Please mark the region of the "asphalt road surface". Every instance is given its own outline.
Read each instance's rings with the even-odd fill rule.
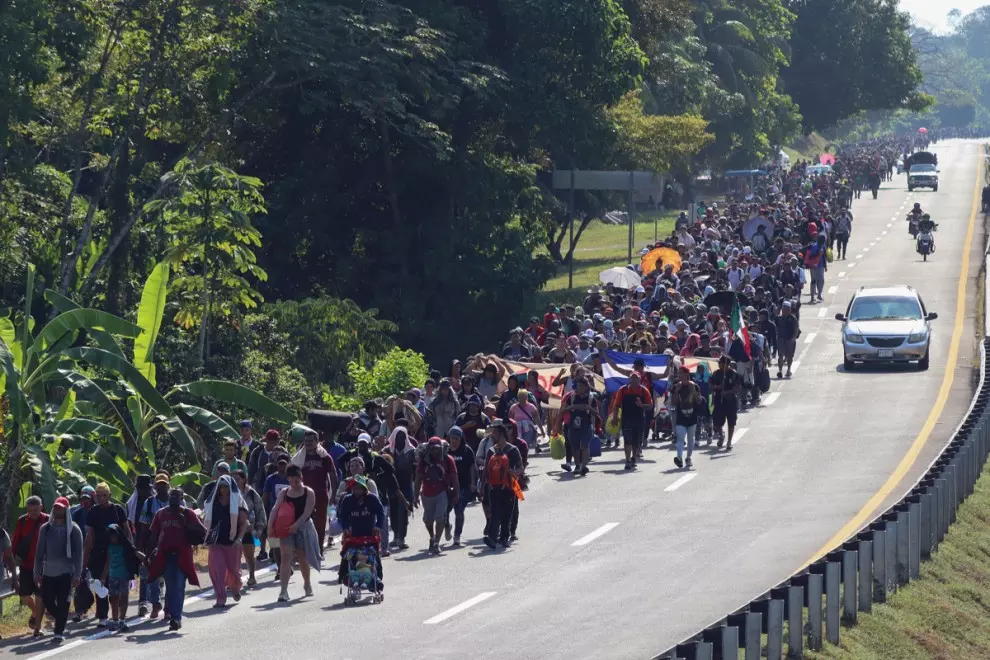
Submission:
[[[168,657],[427,658],[649,658],[768,589],[850,534],[911,487],[966,412],[973,384],[977,275],[982,257],[983,219],[973,217],[980,154],[975,141],[938,144],[941,190],[907,193],[904,175],[884,186],[876,202],[867,195],[854,203],[855,222],[847,261],[832,262],[826,276],[826,303],[803,306],[797,366],[792,381],[775,382],[761,409],[742,415],[732,453],[699,452],[692,472],[675,470],[668,447],[650,450],[637,472],[624,472],[621,455],[613,450],[594,462],[591,476],[574,480],[545,455],[531,460],[532,485],[521,505],[520,541],[507,552],[491,553],[479,542],[484,516],[476,504],[467,509],[466,547],[429,558],[423,525],[411,526],[411,549],[385,561],[385,603],[345,609],[331,569],[315,580],[315,597],[277,605],[277,589],[269,574],[240,603],[219,614],[210,608],[211,600],[190,595],[183,631],[170,634],[162,623],[140,623],[129,633],[91,639],[92,627],[76,633],[59,649],[25,640],[0,641],[0,653],[19,656],[132,660]],[[928,372],[908,368],[843,371],[837,312],[843,312],[853,291],[862,285],[901,284],[916,286],[930,310],[938,312]],[[905,215],[916,200],[939,222],[936,254],[924,264],[906,230]],[[294,599],[302,595],[298,577],[289,587]]]

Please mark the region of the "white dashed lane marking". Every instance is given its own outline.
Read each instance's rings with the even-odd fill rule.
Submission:
[[[808,334],[807,334],[804,340],[804,343],[809,344],[813,342],[816,336],[816,332],[812,332]]]
[[[666,492],[672,492],[678,489],[692,480],[697,476],[697,472],[692,472],[682,476],[673,483],[668,486],[663,490]]]
[[[817,313],[818,318],[825,318],[827,315],[828,311],[828,307],[823,307],[818,310],[818,315]]]
[[[762,401],[763,405],[766,406],[772,405],[780,396],[780,392],[775,391],[770,393],[766,395]]]
[[[838,290],[838,285],[833,285],[835,286],[830,287],[828,291],[829,294],[831,295],[835,294]]]
[[[440,623],[496,595],[497,592],[484,592],[480,594],[425,621],[424,624],[429,625]]]
[[[607,533],[619,525],[619,523],[606,523],[597,529],[572,543],[572,546],[583,546],[588,544]]]

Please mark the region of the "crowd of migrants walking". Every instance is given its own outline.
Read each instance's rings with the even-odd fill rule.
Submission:
[[[603,450],[621,451],[625,470],[635,470],[647,450],[662,448],[679,469],[692,469],[701,444],[711,453],[732,451],[739,414],[756,407],[775,380],[793,378],[802,307],[821,303],[832,259],[844,259],[856,225],[850,207],[862,190],[890,176],[892,166],[910,147],[895,140],[877,140],[841,150],[827,167],[773,167],[735,198],[681,214],[671,235],[642,249],[640,263],[610,269],[579,304],[551,305],[544,314],[513,330],[499,351],[454,361],[445,372],[434,371],[423,387],[366,403],[358,413],[311,412],[307,423],[258,435],[250,420],[240,422],[241,440],[227,441],[206,485],[193,497],[174,485],[170,474],[140,475],[128,500],[114,503],[106,483],[87,485],[76,493],[74,506],[63,496],[48,504],[32,495],[10,536],[0,528],[0,546],[13,588],[27,610],[32,636],[62,640],[71,621],[74,631],[86,631],[86,618],[110,633],[128,630],[129,621],[161,620],[173,630],[181,629],[187,583],[199,587],[203,548],[216,609],[239,601],[266,575],[280,583],[278,602],[291,603],[290,582],[298,573],[302,597],[314,596],[312,574],[339,558],[338,581],[354,599],[366,588],[381,603],[385,583],[384,560],[422,540],[422,552],[437,555],[479,538],[495,552],[518,542],[531,458],[547,450],[571,479],[587,478]],[[426,534],[417,534],[413,516],[420,516]]]

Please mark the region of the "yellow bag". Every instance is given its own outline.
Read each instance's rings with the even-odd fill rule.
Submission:
[[[615,417],[609,416],[606,422],[605,429],[606,433],[610,436],[618,436],[621,429],[621,410],[618,416]]]
[[[826,250],[825,255],[827,262],[831,263],[833,260],[833,251],[831,247],[828,247]]]
[[[555,434],[550,440],[550,451],[551,457],[554,461],[558,461],[564,459],[566,455],[566,451],[565,440],[561,434]]]

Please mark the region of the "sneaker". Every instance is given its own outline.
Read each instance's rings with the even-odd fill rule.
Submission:
[[[251,578],[250,576],[246,583],[248,587],[253,587],[257,585],[257,582],[256,578],[252,576]]]
[[[506,549],[510,547],[511,541],[509,540],[500,540],[498,543],[501,547]]]
[[[445,539],[449,542],[452,538],[452,526],[450,522],[447,522],[445,526]]]
[[[717,446],[718,448],[722,448],[725,442],[723,437],[719,437],[718,441],[717,442]]]
[[[130,630],[129,626],[126,622],[122,620],[119,624],[118,629],[121,632],[127,632]]]
[[[692,467],[693,463],[691,458],[689,457],[688,457],[685,462],[685,466],[690,469]]]
[[[306,597],[312,597],[313,595],[313,590],[311,585],[309,584],[308,584],[304,586],[304,593]]]
[[[401,538],[398,544],[399,549],[400,549],[404,550],[409,548],[408,544],[406,543],[404,538]]]
[[[726,451],[731,451],[733,448],[731,443],[732,442],[728,443],[726,447]]]
[[[624,466],[624,469],[627,470],[631,470],[632,468],[632,463],[628,461],[627,461]]]
[[[564,463],[566,464],[561,464],[561,469],[562,469],[567,472],[571,472],[572,468],[570,464],[568,463]]]
[[[778,371],[777,374],[777,378],[778,380],[783,378],[783,374],[782,371]]]
[[[141,617],[145,617],[149,614],[149,609],[147,605],[143,604],[139,606],[138,612],[138,616]]]
[[[516,542],[519,540],[517,535],[515,534],[511,534],[509,540],[512,542]]]
[[[103,619],[99,619],[97,623],[97,627],[102,628],[107,628],[108,626],[108,620],[105,618],[101,618]]]
[[[460,547],[461,545],[460,537],[456,536],[453,539],[452,543],[452,547]]]
[[[108,623],[107,629],[111,631],[117,631],[119,628],[120,623],[116,620],[113,620]]]
[[[55,634],[52,640],[53,645],[58,645],[62,643],[64,640],[64,635]]]
[[[282,590],[279,595],[277,600],[279,601],[277,602],[289,602],[289,596],[287,590]]]
[[[581,468],[580,474],[583,476],[588,474],[589,473],[589,469],[586,465]]]
[[[430,554],[439,555],[441,551],[440,549],[440,545],[437,541],[437,543],[431,543],[430,550],[429,549]]]
[[[241,599],[241,593],[239,592],[233,592],[232,597],[235,602],[239,602]]]
[[[267,551],[263,550],[257,555],[257,560],[263,562],[268,560],[269,558]]]
[[[484,538],[484,542],[486,546],[487,546],[491,549],[495,549],[496,548],[496,544],[494,540],[490,537],[489,536],[485,536]]]
[[[175,619],[171,619],[169,622],[169,630],[174,631],[178,631],[181,627],[181,623]]]
[[[150,613],[150,619],[157,619],[162,610],[162,606],[157,604],[152,606],[152,609]]]
[[[82,621],[83,615],[81,614],[77,614],[72,617],[71,621],[74,623],[79,623]]]
[[[675,457],[673,460],[676,467],[681,468],[683,467],[683,462],[681,458],[682,457]]]

